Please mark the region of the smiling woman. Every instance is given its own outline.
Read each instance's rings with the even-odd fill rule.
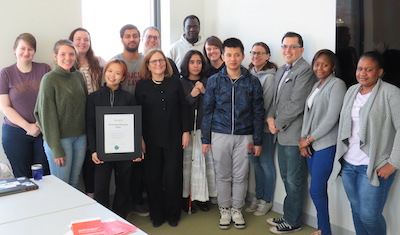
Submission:
[[[56,67],[51,71],[43,76],[39,91],[34,113],[37,121],[43,134],[44,141],[43,145],[50,167],[50,173],[77,188],[79,183],[79,177],[86,150],[85,119],[85,111],[87,91],[82,75],[79,71],[75,70],[74,66],[76,59],[77,51],[72,41],[68,40],[59,40],[54,47],[54,59],[56,63]]]

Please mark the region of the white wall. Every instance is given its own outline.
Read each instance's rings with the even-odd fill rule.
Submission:
[[[52,50],[55,42],[60,39],[64,39],[68,38],[70,32],[75,28],[81,25],[81,4],[80,0],[71,0],[67,1],[53,0],[42,0],[38,1],[26,0],[19,0],[17,1],[1,1],[0,6],[0,27],[1,31],[0,48],[0,68],[8,66],[16,62],[13,47],[15,39],[22,33],[28,32],[35,36],[37,43],[37,50],[34,61],[47,63],[52,66],[53,65],[52,54]],[[8,162],[1,146],[0,153],[0,162]],[[3,116],[0,112],[0,124],[3,124]]]
[[[16,38],[20,33],[28,32],[34,35],[37,41],[37,52],[35,56],[35,61],[48,63],[53,66],[52,55],[52,49],[55,42],[60,39],[64,39],[68,38],[70,32],[75,28],[81,25],[81,4],[80,0],[71,0],[67,1],[53,0],[42,0],[38,1],[26,0],[20,0],[16,1],[1,1],[0,10],[0,27],[1,31],[0,52],[0,68],[10,65],[15,62],[15,57],[12,48]]]

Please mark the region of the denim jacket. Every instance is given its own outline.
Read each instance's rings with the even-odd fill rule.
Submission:
[[[207,83],[207,87],[204,99],[204,113],[201,130],[202,132],[202,144],[211,144],[211,132],[235,135],[253,135],[253,140],[255,145],[262,145],[262,139],[264,111],[263,91],[259,79],[252,75],[248,70],[241,66],[241,76],[235,80],[231,79],[227,74],[226,67],[216,74],[210,77]]]

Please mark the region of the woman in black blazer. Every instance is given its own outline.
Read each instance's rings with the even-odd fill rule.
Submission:
[[[135,94],[138,105],[142,105],[143,125],[143,138],[145,149],[145,158],[144,162],[145,172],[145,178],[149,196],[150,214],[154,227],[159,227],[167,220],[170,225],[174,227],[178,225],[181,212],[182,178],[182,167],[183,149],[188,146],[190,137],[189,136],[188,107],[179,78],[173,76],[172,70],[170,65],[164,54],[161,50],[152,50],[147,53],[143,61],[139,75],[141,79],[137,84]]]

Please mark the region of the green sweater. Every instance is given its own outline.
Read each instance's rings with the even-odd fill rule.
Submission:
[[[55,69],[44,75],[44,76],[41,82],[34,113],[43,134],[43,137],[52,151],[55,158],[65,157],[65,152],[61,144],[60,139],[78,136],[85,134],[85,109],[87,92],[82,75],[80,71],[68,72],[57,66]]]

